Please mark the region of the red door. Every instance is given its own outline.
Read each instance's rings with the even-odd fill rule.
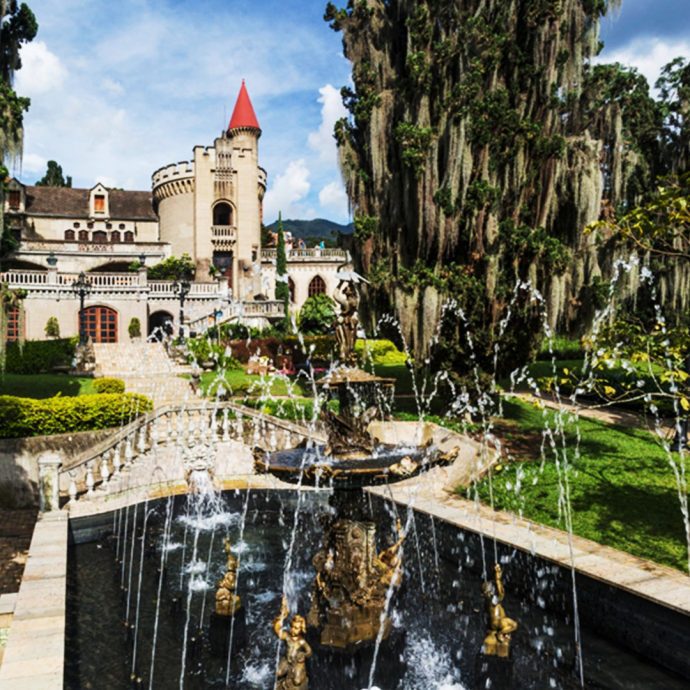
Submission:
[[[117,312],[109,307],[101,306],[92,306],[84,309],[83,313],[84,325],[84,329],[86,337],[91,337],[94,343],[117,343]]]

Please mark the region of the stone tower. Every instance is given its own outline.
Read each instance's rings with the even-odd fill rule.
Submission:
[[[178,256],[186,252],[195,260],[198,281],[208,278],[212,265],[224,277],[236,297],[248,299],[261,292],[260,269],[262,202],[266,187],[266,173],[258,164],[258,140],[262,132],[243,80],[228,127],[215,141],[213,147],[195,146],[193,161],[173,164],[153,173],[153,194],[160,220],[160,240],[172,244],[172,254]]]

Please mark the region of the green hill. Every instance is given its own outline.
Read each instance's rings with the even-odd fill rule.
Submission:
[[[316,219],[312,220],[283,220],[283,227],[285,231],[291,232],[294,238],[308,240],[321,239],[325,240],[336,241],[340,235],[351,235],[353,231],[353,223],[344,225],[325,219]],[[277,220],[266,227],[271,231],[277,231]]]

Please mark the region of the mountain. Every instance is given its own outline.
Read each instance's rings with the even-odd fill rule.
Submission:
[[[310,239],[314,238],[336,240],[339,234],[350,235],[353,233],[353,224],[342,225],[338,223],[325,219],[315,219],[313,220],[283,220],[283,227],[284,231],[291,232],[294,238],[299,239]],[[278,222],[276,221],[266,227],[271,231],[277,232]]]

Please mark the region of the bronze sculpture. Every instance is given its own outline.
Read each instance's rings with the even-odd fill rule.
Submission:
[[[518,629],[518,623],[506,616],[502,603],[505,593],[502,578],[502,569],[498,562],[495,566],[495,581],[494,585],[487,581],[483,582],[482,589],[486,604],[489,628],[483,644],[482,650],[485,655],[506,658],[510,655],[511,634]]]
[[[280,660],[276,676],[275,690],[308,690],[308,679],[306,661],[312,654],[312,649],[305,639],[306,623],[305,619],[299,615],[294,615],[290,623],[289,629],[285,630],[283,626],[289,612],[286,598],[283,596],[280,613],[273,622],[273,629],[278,638],[286,643],[286,653]]]
[[[337,317],[335,328],[336,337],[339,347],[340,360],[344,364],[351,366],[356,366],[355,347],[359,322],[358,312],[359,302],[359,296],[352,280],[341,279],[334,293],[334,298],[340,307],[340,313]]]
[[[227,557],[225,575],[219,582],[215,597],[215,611],[217,615],[227,617],[234,616],[241,607],[241,598],[236,593],[238,561],[231,551],[231,544],[229,539],[225,539],[224,544]]]

